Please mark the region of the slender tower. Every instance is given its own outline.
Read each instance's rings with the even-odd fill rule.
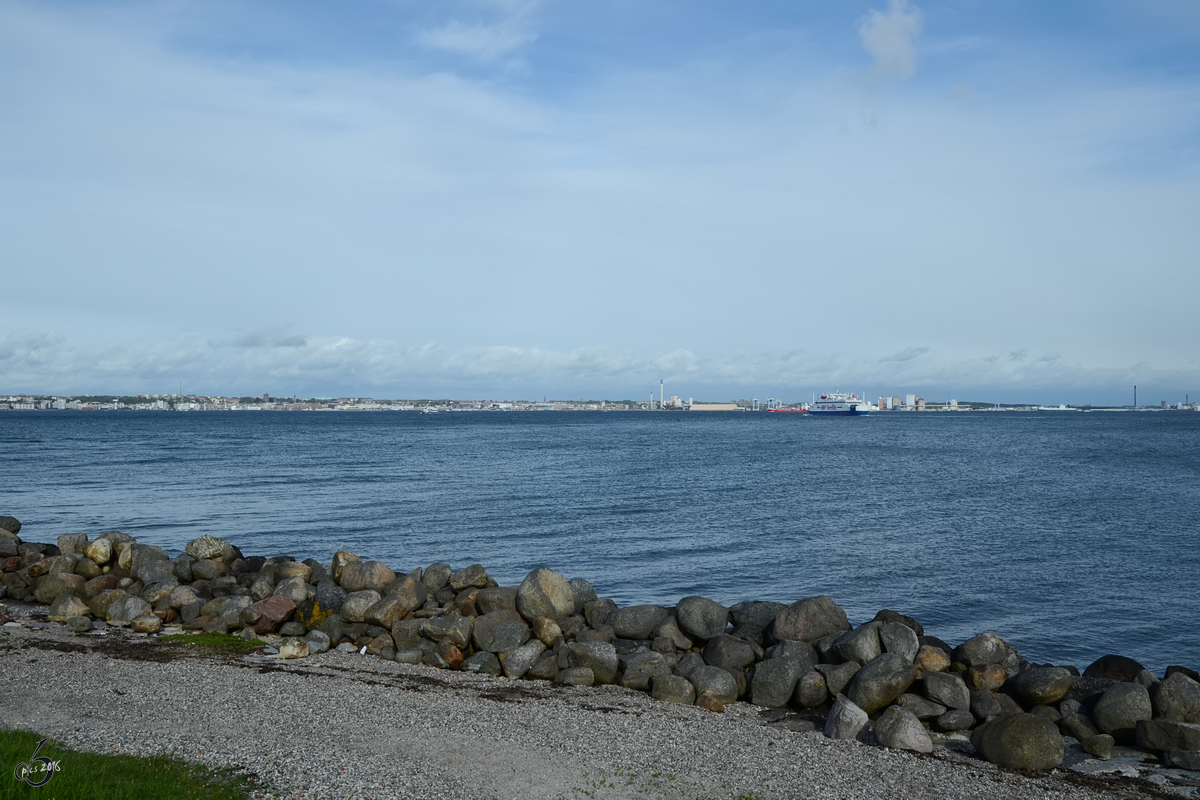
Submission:
[[[660,403],[659,408],[661,411],[664,407],[663,403],[664,397],[664,380],[660,378]]]

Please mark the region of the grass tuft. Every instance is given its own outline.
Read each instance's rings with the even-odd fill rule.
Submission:
[[[244,651],[253,650],[264,646],[265,642],[258,640],[248,640],[238,636],[212,632],[191,634],[178,634],[160,637],[157,642],[181,645],[190,645],[223,651]]]
[[[61,767],[44,786],[33,787],[15,777],[14,772],[20,764],[29,762],[43,736],[26,731],[0,730],[0,800],[35,798],[42,800],[83,800],[93,798],[116,800],[244,800],[257,788],[251,779],[231,769],[220,770],[164,756],[139,757],[115,754],[99,754],[66,750],[52,740],[47,740],[37,753],[38,759],[46,757]],[[36,782],[41,774],[32,776]]]

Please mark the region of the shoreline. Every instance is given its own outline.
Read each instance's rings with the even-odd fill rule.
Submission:
[[[1157,676],[1130,659],[1106,655],[1081,674],[1073,667],[1030,664],[998,636],[987,631],[955,646],[925,634],[918,621],[887,609],[855,629],[830,597],[812,597],[789,604],[749,601],[728,607],[701,597],[681,598],[675,606],[621,606],[598,596],[589,583],[539,567],[516,586],[499,586],[478,563],[455,570],[445,562],[404,574],[342,550],[328,563],[245,555],[228,541],[202,535],[176,556],[117,532],[63,535],[52,545],[23,542],[18,520],[0,516],[1,594],[15,599],[6,632],[5,660],[32,649],[69,662],[76,679],[58,687],[86,705],[90,677],[82,663],[107,658],[132,674],[165,670],[184,657],[163,636],[190,630],[229,633],[267,642],[249,656],[203,661],[226,679],[245,684],[246,667],[267,676],[280,672],[333,678],[335,672],[389,676],[379,687],[463,692],[469,684],[489,703],[535,699],[576,715],[569,698],[599,696],[609,705],[581,705],[583,712],[645,717],[651,707],[677,724],[733,719],[784,738],[744,745],[773,748],[785,740],[802,751],[846,742],[893,756],[905,751],[968,771],[979,765],[1042,774],[1057,787],[1060,774],[1146,776],[1176,797],[1200,797],[1200,676],[1181,666]],[[33,700],[23,705],[6,670],[4,709],[24,709],[29,719],[46,719]],[[661,754],[650,752],[633,762],[659,771]],[[694,786],[681,796],[731,796]],[[20,712],[4,711],[4,725],[21,724]],[[789,796],[784,788],[767,782],[770,796]],[[1120,791],[1137,791],[1137,784],[1122,780]],[[740,769],[740,755],[721,769]],[[572,731],[593,725],[575,719]]]

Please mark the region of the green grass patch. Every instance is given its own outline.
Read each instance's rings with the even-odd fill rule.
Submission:
[[[49,738],[38,750],[38,742],[44,737],[25,731],[0,730],[0,800],[35,798],[39,800],[82,800],[94,798],[117,800],[245,800],[257,787],[248,778],[231,770],[219,770],[164,756],[139,757],[119,754],[98,754],[66,750]],[[37,783],[46,776],[43,757],[52,761],[59,767],[45,784],[36,787],[18,779],[13,773],[24,763],[33,769],[29,779]],[[38,761],[30,763],[36,749]]]
[[[160,637],[157,642],[178,645],[189,645],[227,652],[237,652],[253,650],[265,646],[265,642],[258,640],[248,640],[238,636],[212,632],[191,634],[178,634]]]

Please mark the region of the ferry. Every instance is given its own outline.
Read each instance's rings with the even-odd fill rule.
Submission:
[[[803,406],[799,408],[769,408],[767,412],[774,413],[808,413],[808,408]]]
[[[865,416],[870,412],[871,408],[867,401],[862,398],[857,398],[855,394],[835,393],[824,394],[809,407],[808,413],[814,415]]]

